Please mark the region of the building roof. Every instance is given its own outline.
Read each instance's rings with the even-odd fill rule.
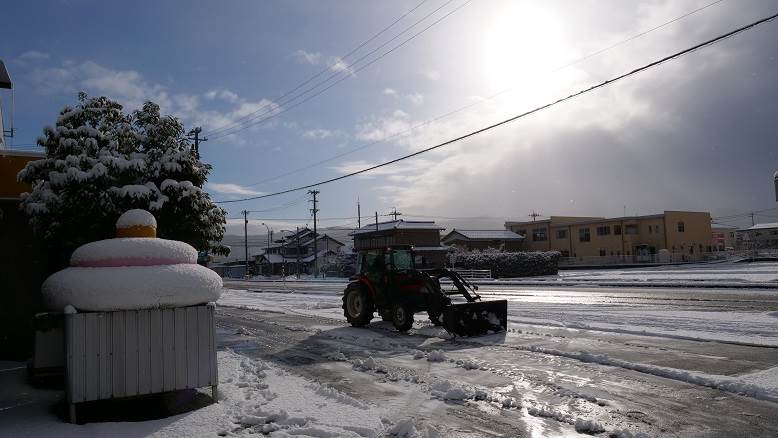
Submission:
[[[752,226],[740,231],[756,230],[765,229],[769,229],[778,228],[778,222],[774,222],[776,223],[768,223],[756,224]]]
[[[496,230],[471,230],[457,229],[456,228],[442,238],[445,240],[455,233],[457,233],[469,240],[523,240],[524,237],[509,230],[500,229]]]
[[[350,233],[352,236],[377,232],[400,229],[407,230],[444,230],[445,228],[438,225],[433,221],[406,221],[401,219],[394,221],[382,222],[366,225]]]
[[[737,228],[736,226],[726,225],[714,223],[711,223],[711,228],[714,229],[727,229],[736,230]]]
[[[0,88],[7,89],[12,89],[12,82],[9,74],[2,60],[0,60]]]

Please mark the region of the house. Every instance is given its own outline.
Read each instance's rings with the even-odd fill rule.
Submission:
[[[263,253],[255,257],[254,261],[260,272],[265,275],[313,274],[318,270],[332,263],[335,257],[339,255],[344,244],[328,235],[316,233],[306,227],[288,235],[270,244]]]
[[[526,237],[521,248],[528,251],[560,251],[564,257],[594,257],[615,256],[635,259],[656,254],[662,250],[677,255],[673,260],[698,260],[701,254],[712,251],[711,238],[711,218],[708,212],[666,211],[660,214],[611,218],[593,217],[552,216],[548,219],[525,222],[505,222],[505,228]]]
[[[734,249],[736,244],[736,235],[737,227],[713,223],[711,225],[711,244],[713,252],[724,251]]]
[[[748,250],[767,249],[778,249],[778,223],[763,223],[761,224],[756,224],[748,228],[736,230],[736,235],[737,245],[738,249]]]
[[[519,251],[524,237],[509,230],[468,230],[455,228],[443,237],[442,241],[445,245],[454,246],[469,250],[477,249],[482,250],[491,248],[496,249],[501,249],[507,251]]]
[[[444,267],[449,247],[441,245],[440,231],[446,229],[437,225],[432,221],[406,221],[401,219],[384,222],[378,222],[364,226],[350,233],[354,240],[354,247],[355,251],[408,245],[413,246],[415,254],[420,257],[418,267],[423,268]]]

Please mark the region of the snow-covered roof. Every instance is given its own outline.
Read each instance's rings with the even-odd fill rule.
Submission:
[[[383,231],[400,229],[407,230],[444,230],[445,228],[438,225],[433,221],[406,221],[401,219],[394,221],[382,222],[366,225],[357,230],[353,231],[350,235],[357,235]]]
[[[735,226],[719,224],[715,223],[711,223],[711,228],[714,229],[737,229],[737,227]]]
[[[451,248],[448,246],[442,245],[440,246],[414,246],[413,249],[415,251],[447,251]]]
[[[471,230],[457,229],[455,228],[447,235],[442,239],[446,239],[453,234],[457,233],[469,240],[523,240],[524,237],[516,233],[509,230],[500,229],[498,230]]]
[[[745,229],[746,230],[752,230],[769,229],[778,228],[778,222],[774,222],[776,223],[767,223],[757,224]]]

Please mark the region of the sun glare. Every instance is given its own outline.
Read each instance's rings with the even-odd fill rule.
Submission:
[[[481,66],[484,79],[492,89],[499,90],[510,87],[518,87],[533,90],[532,82],[545,73],[564,62],[568,49],[563,41],[563,28],[555,15],[541,6],[532,4],[510,2],[495,10],[494,15],[487,21],[485,33],[482,44],[482,58]]]

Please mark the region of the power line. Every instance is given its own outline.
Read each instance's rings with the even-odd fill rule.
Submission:
[[[349,70],[351,65],[346,67],[348,71],[343,77],[333,83],[302,100],[284,109],[257,120],[232,129],[225,130],[211,138],[214,139],[221,138],[239,132],[257,124],[262,123],[275,118],[307,102],[320,95],[378,61],[395,51],[422,34],[465,6],[469,4],[472,0],[467,0],[462,4],[444,15],[423,29],[365,64],[354,70]],[[293,99],[283,104],[285,105],[312,90],[323,84],[322,83],[307,90]],[[453,1],[449,0],[444,6]],[[338,72],[337,75],[343,74]],[[438,7],[433,13],[439,9]],[[328,79],[323,83],[327,83]]]
[[[495,99],[500,96],[515,90],[515,87],[509,87],[491,95],[485,98],[458,108],[439,116],[425,121],[415,125],[407,129],[383,138],[379,140],[372,141],[320,161],[271,177],[246,185],[248,187],[259,185],[268,182],[277,180],[284,177],[304,171],[335,160],[344,156],[363,150],[367,148],[408,134],[420,128],[453,115]],[[593,57],[599,55],[657,30],[724,1],[725,0],[718,0],[674,18],[644,31],[631,36],[618,42],[588,54],[568,63],[555,68],[545,73],[547,75],[552,74],[580,63]]]
[[[423,5],[427,0],[423,0],[417,4],[417,5],[400,16],[387,26],[380,30],[380,31],[361,43],[346,54],[338,57],[338,58],[342,60],[347,58],[358,51],[360,49],[371,42],[391,28],[400,21]],[[233,122],[231,122],[209,131],[210,134],[214,134],[229,128],[233,125],[239,124],[244,120],[248,120],[262,110],[270,106],[272,104],[267,104],[261,108]],[[330,66],[325,68],[282,95],[278,100],[280,100],[291,94],[320,76],[330,70]]]
[[[398,158],[343,175],[318,182],[269,194],[234,200],[216,201],[216,203],[226,203],[239,202],[270,197],[301,190],[307,189],[337,181],[364,173],[402,161],[460,141],[477,135],[549,108],[611,84],[669,61],[683,56],[704,47],[711,45],[757,26],[766,22],[774,20],[778,14],[774,14],[711,39],[667,56],[600,83],[581,90],[551,102],[534,108],[517,115],[438,144]]]

